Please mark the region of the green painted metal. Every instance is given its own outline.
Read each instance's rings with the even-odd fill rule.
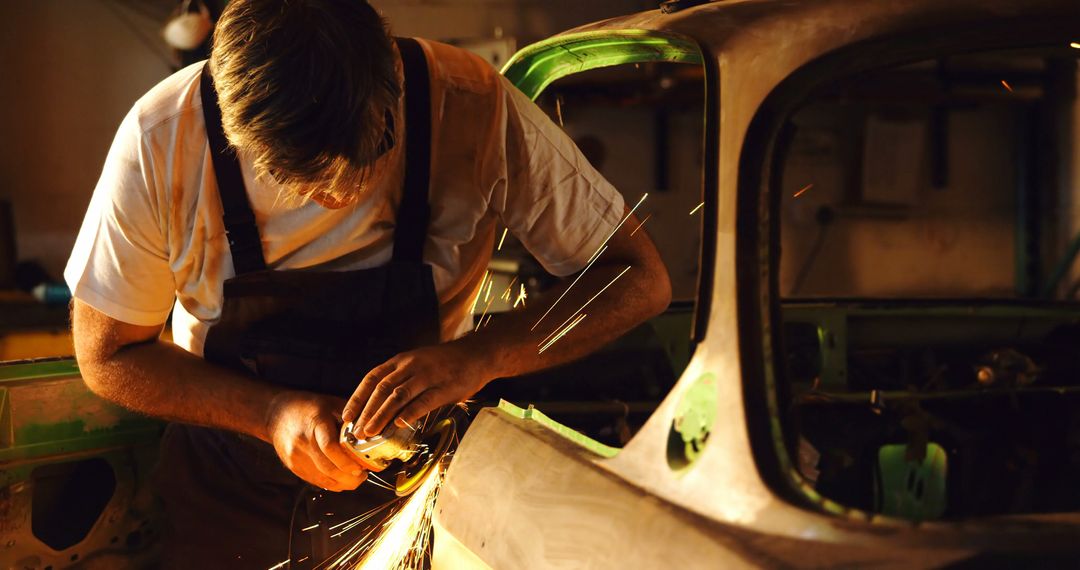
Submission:
[[[939,444],[931,442],[927,445],[922,461],[908,459],[908,444],[892,444],[881,447],[878,453],[878,464],[880,483],[876,510],[886,515],[917,521],[938,519],[944,514],[947,504],[946,486],[947,474],[947,454]]]
[[[887,330],[896,342],[906,339],[910,343],[920,343],[925,335],[923,328],[928,322],[938,325],[935,331],[939,338],[962,342],[967,341],[974,327],[1020,330],[1033,334],[1044,330],[1048,333],[1055,325],[1080,320],[1080,306],[1028,304],[984,304],[956,301],[950,304],[894,303],[889,304],[866,302],[840,303],[796,303],[782,306],[784,322],[813,324],[817,327],[820,361],[820,390],[846,391],[848,351],[852,333],[858,341],[870,323],[881,323],[877,330]]]
[[[518,419],[533,421],[557,434],[565,439],[574,443],[599,456],[606,458],[612,458],[618,454],[619,448],[611,447],[590,438],[560,423],[553,420],[531,405],[527,408],[522,408],[502,399],[498,406],[499,410]]]
[[[75,376],[79,375],[78,365],[73,358],[63,358],[55,359],[51,358],[26,361],[16,361],[4,363],[0,363],[0,385],[14,381],[24,381],[51,378],[58,378]]]
[[[554,37],[531,45],[521,50],[508,61],[502,72],[521,91],[532,99],[536,99],[544,89],[554,81],[569,75],[593,69],[618,65],[651,62],[672,62],[694,64],[702,64],[702,55],[699,47],[693,40],[676,34],[641,30],[606,31],[571,33]]]
[[[161,422],[135,414],[102,399],[90,392],[80,378],[78,368],[73,359],[45,359],[0,364],[0,471],[8,469],[14,463],[95,451],[114,447],[154,443],[160,435],[163,426]]]
[[[707,373],[698,377],[684,392],[677,403],[668,438],[668,465],[675,470],[681,470],[691,467],[704,451],[710,435],[714,428],[719,400],[719,394],[715,375]]]
[[[156,461],[163,423],[130,412],[96,396],[83,383],[76,363],[69,357],[0,363],[0,502],[4,512],[0,526],[0,542],[5,550],[0,559],[30,561],[34,568],[65,567],[75,560],[87,558],[108,549],[132,559],[153,556],[138,549],[160,524],[161,513],[155,508],[149,474]],[[56,551],[39,540],[32,525],[37,469],[52,465],[69,464],[88,459],[103,460],[109,465],[115,478],[115,488],[98,520],[82,539],[61,551]],[[80,486],[73,472],[68,472],[66,485]],[[92,486],[79,489],[84,493],[102,492]],[[130,537],[143,538],[132,543]]]

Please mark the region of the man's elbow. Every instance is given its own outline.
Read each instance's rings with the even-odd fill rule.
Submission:
[[[92,393],[106,400],[119,403],[123,392],[123,374],[116,371],[123,365],[117,362],[118,351],[94,341],[83,337],[83,341],[75,340],[75,357],[83,383]]]
[[[76,359],[82,380],[86,387],[94,394],[108,400],[114,400],[115,387],[108,372],[108,359],[94,357],[76,349]]]
[[[650,318],[663,313],[670,305],[672,298],[672,289],[669,274],[666,267],[661,261],[654,264],[649,273],[648,292],[648,309]]]
[[[90,391],[103,398],[114,401],[122,399],[124,391],[124,368],[123,356],[130,348],[155,341],[162,326],[143,326],[125,323],[111,318],[76,298],[73,302],[71,316],[73,342],[76,360],[84,383]]]

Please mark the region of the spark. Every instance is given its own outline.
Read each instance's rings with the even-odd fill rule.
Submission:
[[[384,489],[393,491],[395,490],[394,486],[390,485],[387,481],[383,479],[373,472],[369,472],[368,481],[375,485]]]
[[[1068,45],[1072,48],[1076,49],[1080,49],[1080,42],[1072,42]]]
[[[520,284],[520,291],[514,303],[512,308],[516,308],[520,302],[524,308],[525,299],[527,298],[526,291],[524,284]]]
[[[553,345],[564,336],[568,333],[588,315],[583,313],[578,315],[569,325],[562,329],[560,333],[553,338],[546,344],[539,349],[538,354],[542,353]]]
[[[371,472],[373,473],[369,473],[369,476],[373,478],[377,481],[387,486],[390,486],[388,482],[387,482],[375,473]]]
[[[480,298],[483,294],[484,286],[490,274],[490,271],[485,271],[485,273],[478,291],[471,308],[470,313],[475,314],[475,311]]]
[[[701,203],[692,210],[690,211],[689,215],[693,215],[704,206],[704,201]]]
[[[486,302],[490,301],[491,297],[491,292],[494,280],[493,277],[492,279],[488,281],[487,288],[487,290],[485,294],[485,302]]]
[[[485,317],[487,314],[491,306],[494,299],[489,297],[486,304],[485,308],[480,317],[474,330],[474,332],[478,332],[480,329]],[[489,292],[490,290],[490,284],[489,286]]]
[[[398,418],[404,426],[409,428],[413,431],[415,432],[416,428],[403,418]]]
[[[651,216],[652,215],[651,213],[647,215],[631,233],[630,235],[631,237],[635,234],[641,229]]]
[[[813,188],[813,184],[812,183],[805,186],[801,189],[800,190],[793,194],[793,198],[797,198],[803,194],[804,193]]]
[[[1007,89],[1010,93],[1014,91],[1013,89],[1007,81],[1003,80],[1001,80],[1001,84],[1003,85],[1005,89]]]
[[[492,318],[493,315],[489,314],[484,322],[482,326],[486,327],[490,322]]]
[[[309,556],[305,556],[297,561],[299,563],[305,561],[309,559]]]
[[[587,301],[565,321],[554,329],[557,331],[563,327],[578,314],[582,312],[586,307],[625,274],[632,266],[628,266],[592,297]],[[556,331],[553,331],[549,336],[542,341],[539,346],[547,342]]]
[[[361,519],[369,517],[375,513],[388,507],[392,503],[387,503],[375,507],[361,514],[330,527],[328,530],[332,531],[357,521]]]
[[[600,256],[610,240],[622,226],[629,219],[645,200],[648,196],[648,193],[644,193],[635,206],[631,209],[615,228],[607,237],[590,259],[590,263]]]
[[[301,528],[301,532],[305,532],[319,527],[321,523],[318,523],[311,525],[302,529]]]
[[[370,544],[370,541],[365,541],[364,539],[367,535],[346,548],[348,548],[348,550],[332,563],[324,567],[325,569],[334,568],[341,568],[343,564],[349,561],[357,555],[361,549]]]
[[[356,570],[379,569],[419,569],[428,550],[432,515],[442,480],[443,466],[439,465],[414,494],[410,496],[402,507],[384,526],[383,530],[367,551]]]
[[[504,292],[499,298],[509,301],[512,293],[513,286],[517,280],[517,276],[515,275],[508,286]]]
[[[285,567],[290,561],[290,559],[287,559],[267,569],[268,570],[278,570]]]
[[[570,285],[570,286],[565,289],[556,300],[544,313],[531,328],[530,331],[534,330],[558,304],[588,271],[596,260],[608,248],[605,245],[599,252],[599,254],[594,257],[578,275]]]
[[[395,499],[374,508],[345,522],[330,528],[329,530],[335,530],[343,526],[342,530],[330,536],[336,538],[342,535],[365,522],[384,510],[396,504],[398,501]]]
[[[564,123],[562,111],[562,95],[556,97],[556,114],[559,125],[564,128]]]
[[[505,240],[506,236],[507,236],[508,228],[504,228],[501,238],[497,247],[497,251],[501,251],[501,249]]]
[[[395,489],[385,484],[380,482],[373,478],[369,474],[368,483],[384,490],[391,491],[395,491]]]

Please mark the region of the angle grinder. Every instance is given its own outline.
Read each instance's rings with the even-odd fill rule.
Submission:
[[[368,438],[356,434],[354,422],[344,423],[340,433],[340,444],[357,458],[362,466],[370,471],[381,472],[390,468],[396,462],[400,466],[394,482],[395,492],[398,496],[407,496],[416,490],[446,455],[457,435],[457,420],[449,413],[453,410],[442,409],[435,412],[416,426],[397,427],[391,423],[381,434]]]

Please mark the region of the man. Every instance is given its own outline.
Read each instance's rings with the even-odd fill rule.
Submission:
[[[91,391],[127,407],[169,421],[156,478],[170,524],[164,562],[174,567],[267,567],[283,561],[317,563],[343,545],[329,527],[386,499],[362,484],[367,474],[336,442],[341,422],[355,420],[366,435],[378,434],[391,422],[413,422],[435,408],[464,400],[494,379],[519,375],[582,357],[665,308],[671,298],[667,273],[651,241],[637,227],[619,195],[584,159],[562,131],[483,61],[461,50],[432,42],[392,41],[378,13],[361,0],[232,0],[217,24],[209,68],[197,63],[169,77],[138,101],[119,129],[64,276],[73,292],[73,329],[79,366]],[[483,282],[497,227],[506,226],[551,273],[566,276],[582,270],[605,243],[607,249],[539,326],[534,326],[569,283],[524,310],[501,316],[471,335],[470,306]],[[624,275],[594,301],[570,338],[539,354],[537,345],[592,295],[625,269]],[[173,344],[158,338],[171,311]]]

